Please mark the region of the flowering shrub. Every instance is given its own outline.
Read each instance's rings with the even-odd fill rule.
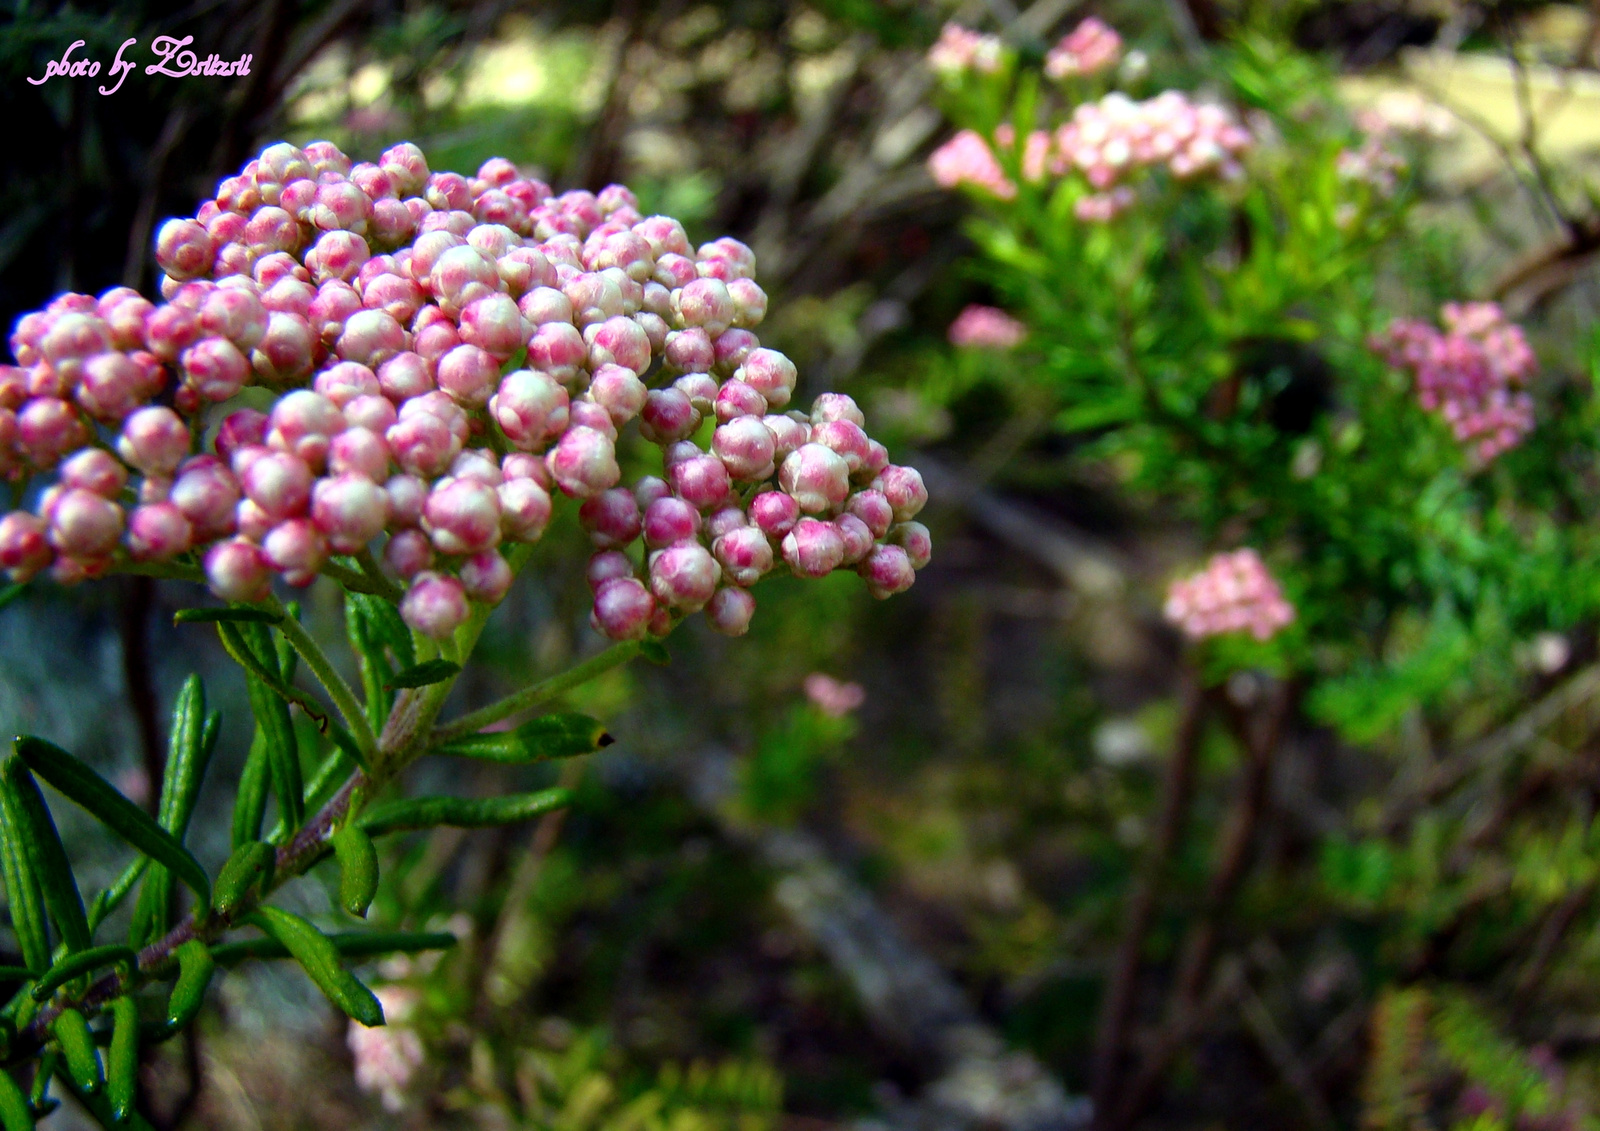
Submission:
[[[928,497],[916,470],[892,465],[850,397],[823,393],[807,413],[788,411],[798,371],[752,333],[768,307],[749,248],[728,237],[694,248],[677,220],[642,216],[626,187],[558,195],[496,158],[471,177],[431,171],[415,145],[397,145],[365,164],[324,143],[270,146],[187,219],[168,220],[155,240],[163,303],[119,287],[97,298],[69,293],[19,320],[10,340],[17,365],[0,368],[0,473],[24,506],[0,518],[0,565],[20,584],[44,573],[63,585],[122,571],[205,582],[226,605],[185,614],[215,625],[248,676],[258,733],[234,816],[234,855],[213,881],[181,844],[218,726],[194,680],[179,703],[158,818],[152,820],[79,761],[40,739],[20,739],[0,778],[6,888],[26,966],[23,987],[5,1010],[10,1059],[37,1062],[31,1098],[0,1073],[0,1110],[8,1127],[42,1109],[53,1072],[108,1126],[130,1118],[146,986],[176,977],[160,1034],[191,1022],[219,956],[284,953],[298,960],[329,998],[365,1027],[383,1023],[385,1003],[343,969],[340,956],[449,945],[443,936],[330,936],[262,899],[331,851],[341,867],[345,910],[363,916],[379,878],[371,837],[407,829],[511,822],[567,803],[562,789],[483,800],[377,800],[403,767],[429,753],[520,763],[589,752],[607,740],[594,720],[547,714],[513,729],[485,730],[635,655],[697,610],[721,633],[745,633],[756,605],[749,588],[777,569],[810,579],[853,568],[878,598],[905,590],[932,553],[927,529],[913,520]],[[594,551],[588,569],[595,629],[620,643],[576,669],[446,724],[436,723],[444,698],[563,496],[573,499]],[[142,854],[86,911],[34,780],[39,777],[88,810]],[[305,587],[322,575],[341,585],[362,680],[360,700],[273,586]],[[416,1065],[415,1039],[353,1036],[361,1080],[393,1100]],[[95,931],[145,874],[129,945],[95,946]],[[292,705],[328,738],[316,775],[303,782]],[[659,457],[660,472],[623,485],[619,444]],[[338,720],[292,681],[302,660],[332,702]],[[173,876],[196,894],[190,915],[169,922]],[[262,838],[267,794],[276,796],[280,823]],[[268,940],[221,941],[246,925]],[[95,1028],[111,1040],[103,1070]]]
[[[1214,556],[1201,572],[1173,583],[1164,606],[1164,616],[1192,638],[1197,639],[1233,632],[1247,631],[1258,640],[1265,641],[1293,620],[1294,612],[1257,553],[1249,548]]]

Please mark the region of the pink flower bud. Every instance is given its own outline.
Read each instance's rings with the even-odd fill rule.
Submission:
[[[533,478],[524,477],[505,480],[497,489],[501,516],[501,529],[504,537],[521,542],[536,542],[541,536],[552,514],[552,502],[546,488]]]
[[[811,416],[812,425],[818,425],[829,421],[844,420],[853,423],[860,427],[865,428],[865,417],[853,399],[847,395],[835,393],[823,393],[814,401]]]
[[[562,288],[573,309],[573,320],[577,326],[585,328],[626,313],[626,305],[621,285],[623,277],[605,272],[585,273],[574,275]]]
[[[310,273],[290,254],[279,252],[259,256],[253,271],[253,277],[263,289],[261,299],[266,310],[291,309],[268,302],[268,297],[280,283],[296,283],[303,293],[308,292],[313,297],[316,289],[309,287]],[[281,293],[286,295],[292,292],[287,288]],[[296,312],[305,313],[302,306]],[[310,303],[308,296],[304,301]]]
[[[262,540],[262,556],[273,569],[284,574],[291,585],[309,585],[328,558],[328,546],[321,533],[308,519],[291,519],[274,526]]]
[[[711,628],[721,634],[734,637],[746,635],[755,610],[755,599],[746,589],[724,587],[715,593],[705,608],[707,620]]]
[[[324,233],[306,254],[305,263],[318,285],[336,280],[348,283],[356,277],[360,269],[370,256],[369,246],[362,236],[351,231],[335,230]]]
[[[220,288],[207,297],[200,307],[198,314],[203,332],[226,338],[234,343],[242,351],[249,351],[256,346],[266,331],[268,312],[254,293],[237,287],[231,286]]]
[[[642,583],[630,576],[608,579],[598,586],[591,615],[591,624],[594,629],[613,640],[635,640],[644,638],[656,609],[655,601]]]
[[[589,427],[571,427],[547,456],[547,465],[556,483],[564,493],[572,497],[589,498],[615,485],[622,474],[616,460],[614,444],[606,435]]]
[[[584,333],[585,339],[589,342],[588,361],[591,370],[610,365],[620,366],[640,375],[648,369],[651,359],[651,346],[645,331],[631,318],[618,315],[588,326]]]
[[[920,473],[910,467],[890,465],[880,474],[877,484],[891,505],[896,522],[905,522],[915,517],[926,504],[928,495]]]
[[[632,578],[634,566],[626,554],[613,550],[598,552],[592,555],[586,569],[586,577],[592,592],[597,592],[606,582],[619,578]]]
[[[109,500],[116,500],[127,483],[127,472],[109,452],[98,448],[85,448],[68,458],[60,467],[59,482],[66,487],[87,490]]]
[[[736,375],[741,380],[763,396],[772,406],[781,407],[788,403],[798,379],[797,370],[792,361],[777,351],[763,348],[754,350],[746,357]]]
[[[259,547],[241,537],[216,543],[205,555],[205,569],[212,592],[223,600],[246,602],[262,601],[269,595],[270,569]]]
[[[342,230],[353,233],[365,233],[372,213],[372,201],[358,185],[349,181],[319,184],[308,218],[315,227],[327,232]]]
[[[840,566],[844,560],[845,548],[844,541],[838,529],[831,523],[810,518],[802,518],[782,540],[783,556],[798,577],[820,578]]]
[[[494,262],[469,245],[464,244],[446,250],[438,257],[428,278],[429,287],[443,309],[454,317],[459,316],[467,306],[479,299],[498,293],[500,281]]]
[[[210,457],[200,456],[185,462],[168,493],[168,501],[178,508],[192,528],[192,536],[197,543],[234,533],[240,493],[235,476],[221,462]]]
[[[392,401],[398,403],[430,391],[435,387],[427,362],[418,353],[402,352],[390,358],[378,367],[377,376],[381,392]]]
[[[387,502],[387,524],[393,527],[411,527],[420,523],[429,488],[424,480],[414,475],[397,475],[389,478],[384,485]]]
[[[735,328],[727,330],[716,338],[713,344],[715,359],[715,370],[724,376],[733,374],[742,367],[747,359],[760,345],[759,339],[752,333],[747,330]]]
[[[676,219],[665,216],[651,216],[633,225],[633,231],[644,239],[656,258],[668,253],[684,257],[690,256],[692,247],[682,226]]]
[[[844,548],[843,564],[848,566],[858,563],[870,552],[874,545],[874,536],[863,520],[846,512],[834,520],[834,525],[840,534]]]
[[[394,533],[387,542],[384,551],[384,563],[399,577],[409,579],[432,566],[434,559],[432,543],[421,530],[407,529]]]
[[[430,493],[423,510],[423,526],[430,534],[437,549],[443,553],[455,555],[475,554],[492,548],[499,543],[501,535],[501,514],[496,489],[471,479],[448,478],[439,481]]]
[[[429,173],[425,159],[420,149],[412,143],[407,142],[396,145],[384,151],[378,161],[379,167],[394,180],[396,191],[403,196],[411,195],[420,191],[428,181]]]
[[[674,302],[677,314],[683,325],[702,327],[714,338],[730,328],[735,312],[734,303],[724,283],[715,279],[699,278],[685,285],[676,292]]]
[[[351,361],[344,361],[328,367],[317,374],[313,383],[313,390],[342,410],[357,396],[381,395],[381,387],[377,375],[365,365]]]
[[[427,413],[417,413],[408,418],[402,418],[386,432],[386,439],[395,462],[408,473],[430,479],[445,471],[462,447],[443,418]]]
[[[532,450],[539,448],[551,434],[565,427],[567,419],[568,393],[545,373],[524,369],[515,371],[501,380],[498,391],[491,403],[491,411],[509,441],[518,448]]]
[[[156,309],[146,320],[146,343],[151,352],[164,361],[173,362],[178,358],[179,354],[196,340],[201,333],[198,316],[194,311],[171,305],[167,305]]]
[[[557,279],[554,267],[537,249],[530,247],[513,247],[496,257],[496,269],[511,295],[524,298],[534,291],[541,291],[561,296],[562,301],[566,302],[564,294],[552,289]],[[524,315],[528,316],[528,308],[522,307]]]
[[[579,520],[590,533],[592,543],[599,549],[623,549],[638,538],[642,529],[642,521],[638,505],[632,493],[624,488],[612,488],[586,500],[579,509]]]
[[[341,358],[374,369],[409,348],[408,336],[398,321],[386,311],[378,309],[364,309],[353,313],[346,319],[343,330],[336,342],[336,351]]]
[[[410,211],[402,201],[391,199],[374,200],[372,220],[369,225],[369,237],[379,246],[397,246],[407,241],[415,230],[415,222]]]
[[[720,568],[707,550],[696,542],[680,542],[652,555],[650,566],[650,589],[657,600],[669,606],[691,612],[700,609],[714,594],[720,575]]]
[[[463,341],[482,350],[498,364],[508,359],[522,347],[527,337],[528,329],[516,304],[509,296],[502,294],[491,294],[473,301],[463,310],[460,321],[460,334]]]
[[[347,472],[316,481],[312,492],[311,515],[316,527],[327,536],[328,543],[334,551],[348,554],[357,553],[383,530],[388,516],[386,493],[367,475],[355,472]]]
[[[791,531],[800,518],[800,506],[792,496],[782,491],[765,491],[752,498],[749,508],[750,518],[754,525],[770,538],[780,539]]]
[[[460,579],[467,596],[474,600],[491,605],[497,605],[507,593],[513,580],[513,575],[510,565],[497,551],[489,550],[472,556],[463,563],[460,570]]]
[[[314,176],[297,178],[285,183],[278,195],[277,206],[282,208],[297,219],[309,225],[310,210],[314,207],[316,192],[318,185]]]
[[[546,285],[531,288],[522,297],[519,303],[519,309],[529,326],[538,327],[550,322],[573,323],[574,316],[571,302],[562,291]]]
[[[784,414],[769,414],[761,419],[774,437],[774,458],[780,461],[810,440],[810,425],[796,420],[791,416]]]
[[[425,571],[415,576],[400,608],[402,617],[407,625],[419,632],[435,639],[448,639],[467,619],[469,611],[465,592],[460,582],[453,577]]]
[[[344,420],[348,428],[364,428],[383,436],[397,421],[398,415],[392,402],[380,395],[362,395],[352,399],[344,406],[343,413]]]
[[[343,430],[346,424],[343,414],[332,400],[314,391],[302,389],[291,392],[278,401],[271,412],[266,442],[271,448],[292,453],[302,459],[313,469],[320,469],[325,463],[332,436]]]
[[[645,508],[642,530],[647,545],[652,549],[662,549],[681,542],[694,539],[700,529],[700,518],[696,509],[682,499],[669,495],[650,502]]]
[[[76,402],[94,418],[106,424],[118,424],[149,397],[144,370],[128,355],[118,352],[107,352],[89,359],[82,367],[79,385],[75,393]]]
[[[28,580],[50,564],[54,555],[47,538],[48,527],[43,519],[23,511],[14,511],[0,519],[0,568],[6,569],[13,581],[20,582]]]
[[[651,279],[674,293],[699,278],[695,262],[686,256],[674,253],[667,253],[657,256],[655,269]]]
[[[733,530],[750,526],[747,517],[736,501],[732,504],[715,511],[705,521],[706,538],[708,542],[713,542],[724,534]]]
[[[796,499],[802,511],[813,514],[825,512],[844,503],[849,495],[849,472],[845,460],[832,450],[820,444],[807,443],[786,457],[779,471],[779,485]]]
[[[49,541],[57,552],[71,558],[90,560],[107,556],[115,549],[122,533],[124,518],[122,508],[115,503],[91,491],[79,488],[66,488],[53,502],[49,509]]]
[[[646,440],[660,444],[667,444],[682,440],[693,434],[700,421],[700,416],[691,403],[689,397],[679,388],[649,390],[641,414],[640,433]]]
[[[464,177],[454,173],[435,173],[428,177],[422,194],[433,208],[440,211],[464,210],[471,207],[472,197],[468,183]]]
[[[931,559],[932,550],[930,533],[927,527],[915,521],[908,521],[898,525],[889,532],[889,540],[891,544],[897,545],[904,549],[914,569],[919,571],[925,567]]]
[[[303,514],[310,501],[313,478],[311,470],[305,461],[288,452],[269,451],[252,461],[241,475],[240,482],[245,495],[259,507],[275,523]]]
[[[50,397],[35,397],[24,403],[16,418],[16,443],[18,451],[33,467],[41,471],[53,468],[64,456],[87,443],[89,439],[89,432],[71,402]]]
[[[668,334],[663,352],[667,365],[683,372],[709,373],[714,365],[715,357],[714,348],[710,338],[703,329],[693,328]]]
[[[691,505],[703,510],[718,507],[729,497],[731,486],[728,470],[718,458],[708,455],[699,455],[673,464],[668,470],[667,478],[675,493]]]
[[[889,466],[889,456],[886,448],[880,441],[870,440],[868,445],[867,454],[860,469],[852,478],[870,483],[882,474]]]
[[[274,311],[268,314],[266,331],[251,354],[250,363],[254,372],[266,382],[278,385],[290,384],[304,377],[312,369],[317,341],[309,320],[295,313]]]
[[[693,406],[703,417],[713,414],[715,402],[719,389],[716,380],[706,373],[689,373],[677,379],[671,386],[688,396]]]
[[[595,370],[587,395],[588,399],[604,408],[616,427],[620,427],[640,413],[646,403],[647,389],[634,371],[619,365],[605,364]]]
[[[820,444],[834,451],[843,458],[851,475],[857,474],[866,462],[870,440],[859,426],[847,420],[834,420],[812,425],[810,442]]]
[[[192,543],[192,526],[175,505],[169,502],[159,502],[138,507],[129,515],[127,541],[130,554],[137,561],[166,561],[188,550]]]
[[[718,427],[713,436],[712,451],[723,463],[731,477],[737,480],[758,480],[767,478],[773,473],[775,447],[773,435],[759,417],[754,415],[741,415]]]
[[[350,180],[375,204],[379,199],[394,198],[397,194],[395,179],[378,165],[367,163],[359,163],[351,169]]]
[[[214,258],[214,248],[204,226],[193,220],[171,219],[164,223],[157,236],[155,252],[157,263],[168,276],[179,280],[197,277],[208,271]]]
[[[714,410],[720,422],[725,423],[741,416],[751,416],[760,417],[767,413],[768,406],[765,398],[743,382],[734,379],[726,382],[719,391],[714,402]]]
[[[875,598],[883,599],[909,589],[915,580],[915,571],[904,549],[894,545],[879,545],[874,547],[864,560],[857,566],[857,572],[865,579],[869,591]]]
[[[873,489],[868,489],[853,493],[846,504],[846,512],[855,516],[863,521],[876,539],[886,535],[894,521],[893,509],[883,492]]]
[[[230,414],[219,426],[215,441],[215,448],[220,458],[230,461],[237,450],[246,446],[264,444],[269,425],[269,418],[264,414],[251,409],[241,409]]]
[[[529,339],[527,358],[529,366],[546,372],[562,384],[570,384],[576,377],[580,366],[587,360],[587,347],[580,332],[572,325],[562,322],[550,322],[539,326]]]
[[[753,585],[772,568],[774,561],[772,547],[765,533],[756,526],[742,526],[722,534],[713,544],[713,553],[723,570],[724,579],[733,585],[747,587]]]
[[[205,400],[217,403],[230,399],[242,389],[251,372],[250,363],[233,343],[222,337],[206,337],[198,341],[181,355],[180,360],[185,376],[185,382]]]
[[[752,327],[760,324],[766,315],[768,304],[767,296],[763,289],[751,279],[739,278],[728,282],[728,290],[735,307],[734,325],[740,327]]]

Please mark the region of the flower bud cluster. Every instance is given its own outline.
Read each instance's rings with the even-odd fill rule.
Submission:
[[[399,985],[384,985],[373,991],[383,1008],[385,1024],[369,1028],[352,1020],[348,1026],[347,1043],[352,1056],[356,1084],[362,1091],[378,1093],[386,1111],[396,1114],[404,1109],[407,1089],[425,1061],[425,1052],[418,1032],[410,1023],[420,1001],[420,994],[415,988]]]
[[[617,639],[669,630],[676,616],[705,607],[717,628],[742,632],[754,605],[747,587],[779,561],[806,577],[853,566],[879,597],[907,588],[930,554],[926,529],[911,520],[927,497],[916,471],[892,466],[849,397],[820,396],[810,414],[783,413],[796,387],[796,367],[750,332],[767,311],[749,247],[727,237],[694,248],[676,219],[642,216],[626,187],[558,195],[497,158],[471,178],[431,171],[415,145],[395,145],[374,164],[355,164],[330,143],[270,146],[188,219],[168,220],[155,241],[165,303],[158,306],[122,287],[98,297],[68,294],[18,321],[10,343],[18,365],[0,367],[0,475],[17,482],[54,472],[31,508],[0,518],[0,567],[21,580],[47,569],[62,583],[93,577],[121,562],[200,561],[218,597],[263,600],[274,576],[305,586],[337,555],[376,554],[407,587],[400,612],[414,629],[442,639],[467,619],[470,601],[497,604],[513,579],[501,547],[540,539],[558,493],[584,501],[579,515],[607,561],[595,583],[595,624]],[[620,488],[618,434],[636,420],[639,434],[665,449],[666,478]],[[643,536],[650,556],[639,568],[622,552]],[[692,440],[712,420],[709,451]],[[239,393],[265,385],[275,400]]]
[[[1437,413],[1449,424],[1457,441],[1474,446],[1479,457],[1486,461],[1517,445],[1534,426],[1532,398],[1523,390],[1538,364],[1521,328],[1507,320],[1497,303],[1445,303],[1441,313],[1443,331],[1421,320],[1397,319],[1371,345],[1393,367],[1409,370],[1415,381],[1418,401],[1425,410]]]
[[[1408,168],[1405,159],[1388,146],[1382,134],[1373,134],[1364,139],[1359,146],[1341,150],[1336,159],[1336,172],[1342,180],[1368,186],[1380,197],[1391,197],[1399,187],[1399,176]]]
[[[1044,68],[1047,76],[1056,80],[1096,74],[1116,65],[1122,54],[1122,41],[1117,32],[1098,18],[1090,17],[1065,36],[1047,54]]]
[[[1293,621],[1296,612],[1283,596],[1279,586],[1254,550],[1248,548],[1214,555],[1202,571],[1172,584],[1163,609],[1166,619],[1194,639],[1248,630],[1257,640],[1266,641]]]
[[[943,27],[939,39],[929,51],[927,57],[928,64],[937,74],[953,78],[969,73],[992,74],[999,70],[1003,59],[1003,45],[999,37],[980,33],[948,21]]]
[[[948,338],[953,346],[1004,351],[1015,347],[1026,337],[1027,327],[1001,309],[972,303],[964,308],[947,330]]]

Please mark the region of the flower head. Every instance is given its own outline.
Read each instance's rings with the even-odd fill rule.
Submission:
[[[865,700],[865,691],[859,683],[840,681],[822,672],[814,672],[804,677],[803,686],[808,699],[822,712],[832,717],[841,718],[860,708]]]
[[[998,70],[1002,60],[1003,46],[999,37],[983,34],[949,21],[944,25],[939,39],[929,51],[927,58],[930,67],[940,75],[955,76],[970,72],[989,74]]]
[[[1166,619],[1194,639],[1248,630],[1257,640],[1266,641],[1294,620],[1295,612],[1254,549],[1246,548],[1213,556],[1201,572],[1172,583],[1163,609]]]
[[[1122,56],[1122,41],[1117,32],[1098,18],[1091,17],[1081,22],[1074,30],[1061,39],[1046,56],[1045,71],[1049,77],[1058,80],[1070,77],[1091,75],[1113,67]]]
[[[1009,350],[1019,344],[1027,334],[1026,326],[1003,311],[994,307],[972,304],[964,308],[948,329],[948,337],[953,346],[999,350]]]

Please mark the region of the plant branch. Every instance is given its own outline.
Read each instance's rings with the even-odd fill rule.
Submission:
[[[404,594],[393,582],[374,571],[367,571],[367,563],[362,563],[362,570],[354,570],[330,560],[323,565],[320,572],[348,590],[380,597],[397,604]],[[364,550],[370,563],[371,557],[370,552]]]
[[[333,667],[330,660],[296,618],[290,615],[275,597],[269,597],[267,606],[283,616],[277,625],[330,696],[364,756],[371,762],[377,753],[377,740],[363,710],[348,685]]]
[[[428,740],[430,748],[480,730],[484,727],[542,703],[632,659],[639,654],[641,645],[633,640],[615,644],[583,663],[434,729]]]

